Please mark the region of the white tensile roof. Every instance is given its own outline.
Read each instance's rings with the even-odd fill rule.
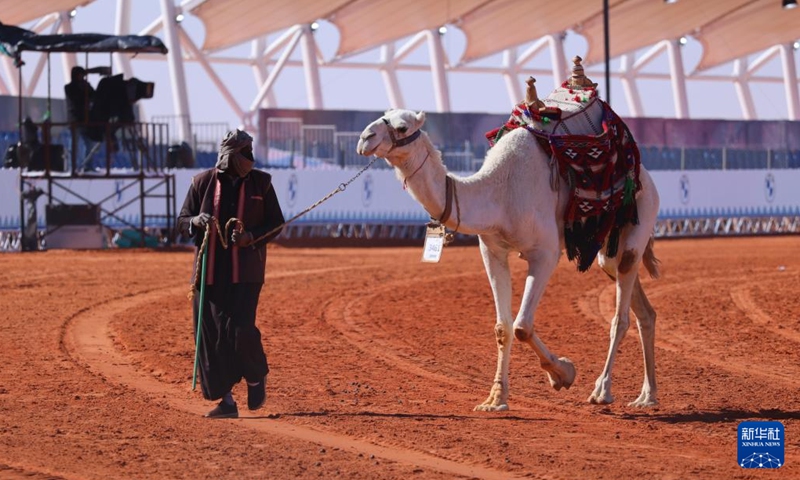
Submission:
[[[0,0],[0,22],[7,25],[19,26],[24,23],[34,20],[54,12],[69,11],[77,7],[86,5],[94,0],[38,0],[34,1],[10,0]]]
[[[214,51],[282,30],[294,25],[325,19],[336,25],[341,35],[336,57],[362,51],[446,24],[456,25],[465,32],[467,43],[461,64],[571,28],[583,35],[589,44],[585,64],[599,63],[604,57],[602,1],[596,0],[264,0],[193,0],[185,7],[204,22],[206,32],[203,51]],[[629,53],[662,40],[691,34],[705,47],[697,70],[706,69],[765,49],[773,45],[790,43],[800,38],[800,8],[783,11],[780,0],[682,0],[669,4],[661,0],[610,0],[611,57]],[[0,0],[0,23],[18,25],[57,11],[66,11],[87,4],[93,0]]]
[[[205,23],[206,31],[204,50],[213,50],[234,45],[248,39],[276,32],[292,25],[326,19],[338,27],[341,41],[336,56],[344,56],[446,24],[456,25],[466,33],[467,43],[462,64],[564,30],[573,29],[586,37],[588,44],[587,64],[600,62],[604,55],[602,2],[595,0],[296,0],[204,0],[191,11]],[[683,0],[670,4],[660,0],[610,0],[611,57],[628,53],[663,40],[688,35],[695,36],[705,47],[698,69],[706,69],[781,43],[789,43],[800,37],[800,9],[783,10],[780,0]]]

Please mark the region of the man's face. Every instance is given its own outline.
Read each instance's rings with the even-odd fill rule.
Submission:
[[[254,157],[253,153],[252,146],[247,146],[241,150],[241,154],[245,157],[251,161],[254,161]]]

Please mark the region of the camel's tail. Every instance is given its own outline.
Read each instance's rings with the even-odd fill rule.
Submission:
[[[643,254],[642,260],[645,267],[648,272],[652,278],[656,279],[660,277],[659,265],[661,262],[656,257],[654,253],[654,237],[651,236],[649,240],[645,250]]]

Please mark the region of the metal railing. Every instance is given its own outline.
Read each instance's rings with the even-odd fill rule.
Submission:
[[[267,118],[265,139],[261,139],[263,162],[267,168],[358,168],[364,165],[364,159],[355,152],[360,132],[338,132],[334,125],[305,125],[301,118]],[[743,149],[722,147],[692,148],[686,147],[660,147],[639,145],[642,162],[648,170],[723,170],[800,168],[800,150]],[[475,172],[481,167],[489,145],[472,145],[467,141],[462,144],[436,146],[441,150],[444,164],[450,171]],[[386,165],[382,163],[375,163],[376,167]]]
[[[190,146],[194,152],[217,152],[220,142],[231,128],[227,122],[190,122],[191,136]],[[169,144],[177,144],[181,143],[182,139],[178,138],[179,125],[183,123],[186,116],[176,115],[158,115],[151,118],[152,123],[168,124],[170,133]]]
[[[168,126],[164,124],[133,122],[118,123],[114,122],[95,122],[82,123],[45,122],[35,124],[40,135],[31,142],[20,144],[15,141],[18,136],[7,133],[0,133],[0,139],[5,139],[9,145],[17,145],[16,162],[28,172],[39,172],[58,175],[90,173],[104,173],[108,175],[112,169],[132,170],[137,173],[154,173],[162,171],[166,167]]]

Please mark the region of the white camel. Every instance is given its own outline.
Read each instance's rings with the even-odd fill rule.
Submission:
[[[457,206],[444,225],[461,233],[478,235],[481,253],[494,296],[497,317],[494,329],[498,353],[496,373],[488,398],[474,409],[482,411],[502,411],[508,409],[510,353],[514,337],[529,344],[534,350],[554,389],[569,388],[575,379],[575,367],[569,359],[552,354],[534,332],[534,313],[564,247],[563,218],[570,189],[563,180],[555,190],[551,189],[549,159],[532,134],[522,128],[512,130],[490,149],[481,169],[470,177],[458,178],[448,173],[441,157],[422,128],[426,114],[405,110],[390,110],[366,127],[360,136],[356,151],[361,155],[382,157],[393,166],[410,193],[432,217],[439,218],[446,206],[446,176],[453,178]],[[645,169],[641,168],[640,178],[642,187],[636,197],[639,225],[627,225],[621,230],[618,254],[610,259],[602,249],[598,257],[599,266],[616,282],[616,312],[611,324],[609,349],[604,368],[587,401],[598,404],[613,403],[611,374],[618,346],[629,327],[629,309],[635,313],[644,356],[644,381],[640,396],[628,405],[642,407],[657,404],[654,350],[655,312],[645,295],[638,277],[639,262],[643,262],[652,277],[658,276],[657,261],[653,253],[652,235],[659,206],[659,198],[653,181]],[[517,253],[529,264],[520,308],[515,320],[512,315],[512,293],[508,254]],[[592,112],[596,125],[601,124],[598,112]],[[600,133],[583,130],[571,129],[573,133]]]

